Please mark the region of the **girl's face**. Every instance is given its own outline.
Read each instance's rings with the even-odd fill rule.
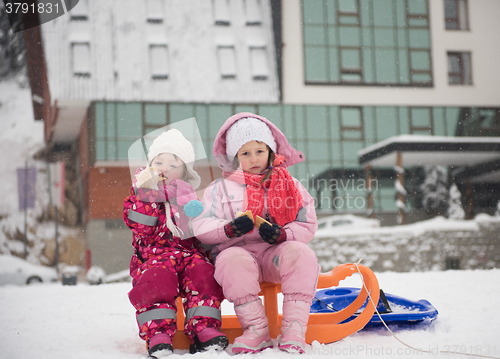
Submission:
[[[154,158],[150,166],[156,167],[161,175],[166,178],[166,184],[170,184],[174,179],[179,179],[184,177],[185,171],[185,164],[181,159],[170,153],[162,153]]]
[[[243,145],[237,153],[237,157],[239,161],[241,167],[243,171],[248,172],[253,174],[257,174],[262,172],[268,167],[269,159],[269,148],[265,143],[256,141],[251,141]]]

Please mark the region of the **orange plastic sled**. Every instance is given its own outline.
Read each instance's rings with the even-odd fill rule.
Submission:
[[[368,300],[366,307],[355,319],[345,323],[341,323],[359,310],[367,300],[369,291],[374,303],[378,303],[380,293],[378,281],[374,273],[367,267],[360,264],[345,264],[335,267],[331,272],[319,274],[317,289],[338,286],[339,282],[359,271],[368,290],[361,288],[359,295],[349,306],[337,312],[329,313],[312,313],[309,318],[306,340],[309,344],[316,340],[320,343],[331,343],[342,339],[362,329],[372,317],[375,311],[374,305]],[[278,312],[278,295],[281,291],[281,284],[262,283],[260,295],[264,295],[264,304],[269,324],[270,336],[275,339],[280,333],[281,325],[281,316]],[[178,329],[173,341],[174,349],[189,349],[190,340],[183,330],[185,317],[183,311],[181,298],[177,299],[177,323]],[[228,337],[231,344],[243,331],[236,315],[222,315],[222,330]]]

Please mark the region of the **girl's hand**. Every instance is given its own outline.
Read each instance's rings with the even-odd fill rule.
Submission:
[[[263,240],[270,244],[278,244],[284,242],[286,239],[286,233],[282,227],[276,224],[269,224],[268,222],[264,222],[260,224],[259,233]]]
[[[230,238],[239,237],[251,231],[254,227],[254,223],[247,215],[243,215],[234,219],[234,220],[225,225],[224,229],[226,234]]]
[[[158,186],[157,184],[162,178],[159,173],[157,169],[154,167],[149,167],[151,168],[146,168],[141,171],[137,176],[136,185],[139,188],[145,188],[149,189],[158,190]]]

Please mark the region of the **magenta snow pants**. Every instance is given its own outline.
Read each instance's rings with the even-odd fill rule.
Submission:
[[[214,278],[214,267],[205,257],[194,251],[172,249],[172,250],[153,257],[141,265],[137,272],[143,272],[134,278],[133,288],[129,293],[129,299],[136,309],[136,314],[140,332],[140,337],[147,341],[156,334],[167,332],[172,338],[176,330],[176,305],[175,301],[178,296],[185,297],[184,308],[186,313],[185,332],[191,339],[199,332],[208,327],[219,329],[221,325],[220,303],[223,299],[222,290]]]
[[[286,241],[280,244],[271,246],[260,253],[252,251],[244,247],[231,247],[224,250],[216,257],[215,272],[215,277],[222,287],[225,297],[236,305],[240,305],[257,299],[261,282],[281,283],[284,301],[295,300],[311,303],[316,291],[319,268],[315,254],[306,244],[296,241]]]

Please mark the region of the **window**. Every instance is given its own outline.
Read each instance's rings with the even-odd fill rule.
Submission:
[[[246,25],[249,26],[260,26],[262,23],[262,21],[261,0],[245,0]]]
[[[427,0],[414,0],[412,1],[408,1],[407,14],[407,20],[409,28],[428,28],[429,24],[429,20],[427,6]]]
[[[460,121],[458,124],[456,134],[458,136],[493,136],[497,137],[500,136],[500,108],[460,108]]]
[[[467,0],[444,0],[445,12],[445,28],[448,30],[469,30],[468,19],[468,7]]]
[[[219,46],[217,50],[217,54],[219,69],[220,74],[223,79],[232,79],[236,78],[237,73],[236,66],[235,54],[235,50],[233,46]]]
[[[269,69],[267,56],[267,52],[265,47],[254,47],[250,49],[250,53],[251,67],[252,75],[254,80],[267,80],[269,76]]]
[[[342,141],[364,141],[363,130],[362,109],[358,107],[341,107],[341,120],[340,124],[341,138]]]
[[[482,136],[500,136],[500,109],[490,108],[482,108],[478,109],[479,115],[480,128],[480,132]]]
[[[142,108],[143,112],[143,121],[144,134],[146,134],[166,125],[167,125],[167,105],[160,103],[145,103]]]
[[[101,102],[95,104],[94,108],[95,140],[95,161],[128,161],[128,151],[130,147],[143,133],[142,118],[143,120],[142,104],[137,102]]]
[[[410,133],[418,135],[434,135],[433,128],[433,121],[431,108],[420,108],[414,107],[416,108],[410,108]]]
[[[429,83],[432,79],[431,69],[430,66],[431,62],[431,58],[430,51],[426,50],[410,50],[410,61],[409,65],[410,69],[410,76],[411,82],[416,84],[421,83]]]
[[[302,0],[302,11],[305,84],[310,85],[357,85],[380,86],[432,86],[431,42],[428,0],[382,0],[378,1],[360,0]]]
[[[72,43],[71,47],[72,51],[72,67],[74,76],[83,77],[91,77],[90,54],[90,43]]]
[[[339,0],[338,7],[338,16],[340,24],[349,25],[354,24],[358,26],[360,22],[359,5],[357,0]]]
[[[159,24],[163,23],[163,9],[161,0],[147,0],[146,2],[147,22],[155,24]]]
[[[468,85],[472,84],[471,67],[471,57],[470,52],[448,52],[448,76],[450,85]]]
[[[403,133],[409,133],[409,130],[405,131],[401,129],[403,124],[408,123],[408,119],[404,115],[400,113],[397,107],[389,106],[378,106],[373,108],[373,112],[371,112],[371,116],[375,122],[375,128],[371,131],[375,131],[375,137],[376,141],[381,141],[386,139],[390,137],[399,135]],[[369,112],[366,109],[365,112]]]
[[[168,49],[167,45],[150,45],[149,49],[150,63],[150,75],[153,80],[163,80],[168,79],[169,73],[169,62]]]
[[[340,76],[342,82],[362,82],[362,67],[361,48],[340,48]]]
[[[229,26],[230,24],[230,15],[229,4],[228,0],[213,0],[214,16],[215,20],[215,24],[221,26]]]
[[[80,21],[88,20],[88,13],[89,15],[88,6],[88,0],[66,0],[66,10],[71,13],[69,14],[71,15],[70,20],[82,20]]]

